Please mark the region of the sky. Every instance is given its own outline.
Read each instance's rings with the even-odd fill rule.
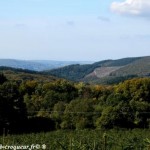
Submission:
[[[98,61],[108,59],[117,59],[126,57],[149,56],[150,54],[150,0],[78,0],[0,0],[0,58],[31,60],[54,60],[77,61]]]

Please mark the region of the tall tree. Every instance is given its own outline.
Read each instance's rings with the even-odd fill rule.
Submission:
[[[2,128],[5,128],[14,129],[16,125],[21,123],[26,117],[26,108],[24,102],[23,104],[23,99],[18,90],[18,85],[16,83],[12,82],[5,82],[4,84],[0,85],[0,127],[2,131]]]
[[[2,72],[1,74],[0,72],[0,84],[3,84],[6,80],[7,82],[7,79]]]

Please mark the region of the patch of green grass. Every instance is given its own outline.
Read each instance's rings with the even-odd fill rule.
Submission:
[[[40,133],[36,134],[32,133],[33,134],[13,135],[1,136],[0,139],[0,144],[5,145],[30,145],[35,144],[33,145],[39,144],[41,147],[44,143],[45,144],[48,150],[149,150],[150,148],[150,130],[146,129],[122,130],[116,130],[112,129],[114,130],[108,130],[104,131],[100,130],[82,130],[70,131],[72,130],[62,131],[62,130],[45,133]]]

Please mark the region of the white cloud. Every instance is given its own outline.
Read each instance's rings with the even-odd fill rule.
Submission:
[[[140,16],[146,16],[150,15],[150,0],[126,0],[123,2],[113,2],[111,5],[111,10],[116,13],[123,14],[131,15]]]

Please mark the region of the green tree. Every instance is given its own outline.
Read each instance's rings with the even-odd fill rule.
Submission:
[[[52,112],[51,117],[55,122],[56,126],[56,129],[59,129],[60,127],[60,123],[61,125],[63,115],[66,107],[66,103],[62,101],[59,101],[59,102],[55,104]]]
[[[73,129],[74,128],[79,129],[90,128],[94,127],[93,120],[94,105],[94,101],[91,99],[78,99],[71,101],[66,107],[66,109],[65,109],[63,118],[61,126],[63,128],[64,124],[65,126],[65,127]]]
[[[0,72],[0,84],[2,84],[7,81],[7,79],[2,72],[1,74]]]
[[[4,84],[0,85],[0,120],[1,128],[13,128],[18,124],[19,124],[25,120],[26,118],[26,109],[25,105],[23,101],[23,97],[20,94],[18,90],[18,85],[16,83],[12,82],[5,82]]]

